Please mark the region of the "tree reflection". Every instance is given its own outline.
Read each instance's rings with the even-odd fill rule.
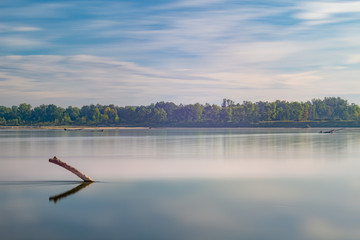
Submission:
[[[82,183],[75,187],[70,190],[67,191],[63,193],[57,194],[59,195],[51,196],[49,197],[49,201],[54,201],[52,202],[56,203],[62,199],[67,197],[78,192],[83,189],[91,185],[94,182],[82,182]]]

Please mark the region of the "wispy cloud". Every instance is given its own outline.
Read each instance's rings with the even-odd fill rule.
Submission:
[[[138,1],[124,2],[96,1],[86,4],[76,1],[64,3],[43,3],[37,1],[20,6],[8,4],[0,10],[3,20],[0,24],[0,32],[4,34],[0,40],[2,60],[1,70],[3,87],[19,83],[24,87],[26,80],[33,88],[32,92],[45,93],[31,96],[32,102],[38,102],[50,91],[54,92],[49,98],[64,103],[60,97],[62,93],[75,104],[84,104],[88,101],[93,102],[127,104],[144,104],[160,100],[180,102],[218,102],[224,97],[232,98],[236,101],[247,100],[271,100],[277,98],[300,100],[329,95],[342,94],[356,96],[357,81],[352,74],[358,74],[356,67],[360,59],[356,54],[360,49],[358,41],[357,26],[360,12],[359,1],[304,1],[296,2],[276,0],[267,2],[257,1],[198,0],[194,1],[178,1],[146,3]],[[30,94],[28,90],[20,88],[21,98]],[[7,56],[19,55],[20,59]],[[16,99],[8,94],[9,99]]]
[[[360,63],[360,54],[352,54],[354,55],[350,55],[348,59],[347,63],[352,64],[356,64]]]
[[[0,45],[12,48],[21,49],[30,49],[39,48],[47,44],[43,41],[36,39],[24,37],[17,37],[13,36],[15,37],[4,37],[0,38]]]
[[[27,2],[27,4],[17,5],[19,4],[9,5],[0,8],[0,15],[4,18],[12,18],[16,17],[22,19],[49,19],[53,19],[66,16],[66,11],[63,10],[69,10],[74,5],[70,3],[57,2],[49,3],[42,3],[35,1],[33,3]]]
[[[312,24],[316,24],[329,23],[344,21],[356,19],[360,18],[360,1],[342,1],[340,2],[336,1],[322,2],[317,1],[311,2],[300,3],[298,7],[302,11],[294,16],[303,20],[308,21]]]
[[[67,57],[61,56],[41,56],[13,56],[1,57],[0,61],[6,63],[1,66],[0,72],[2,81],[0,83],[2,93],[1,98],[2,102],[6,102],[10,100],[12,95],[22,96],[17,101],[26,101],[38,104],[44,101],[49,102],[56,101],[70,103],[88,102],[97,103],[110,103],[127,104],[131,105],[136,104],[144,104],[148,101],[153,101],[159,97],[171,94],[171,92],[184,91],[208,83],[205,79],[196,80],[172,77],[169,73],[156,71],[152,69],[139,66],[133,63],[125,62],[120,62],[113,59],[85,55],[71,56]]]
[[[16,26],[5,24],[1,24],[0,22],[0,32],[6,33],[7,32],[28,32],[41,31],[42,29],[38,27],[29,26],[25,25],[14,25]]]
[[[219,103],[223,97],[228,97],[238,101],[249,100],[253,101],[282,99],[293,100],[307,100],[317,96],[319,92],[323,94],[329,93],[354,94],[354,91],[348,90],[346,86],[350,84],[353,90],[360,86],[354,77],[343,81],[343,87],[339,87],[333,76],[343,75],[345,70],[350,76],[356,72],[341,69],[312,72],[299,72],[284,74],[279,71],[248,69],[244,71],[224,71],[199,69],[195,72],[191,69],[169,69],[165,71],[142,66],[134,63],[118,61],[114,59],[87,55],[64,56],[46,55],[38,55],[36,56],[14,56],[0,57],[0,62],[6,63],[0,67],[0,99],[3,104],[18,104],[22,102],[28,102],[34,105],[45,103],[62,103],[62,105],[77,105],[94,103],[126,105],[140,105],[160,101],[173,101],[177,103],[187,103],[202,102]],[[13,96],[17,96],[15,100]]]
[[[164,4],[160,6],[156,6],[155,9],[174,9],[183,8],[202,7],[220,3],[224,3],[227,1],[223,0],[184,0],[182,1],[173,1],[172,3]]]
[[[26,32],[39,31],[42,29],[37,27],[19,26],[21,27],[17,27],[13,28],[13,31],[18,32]]]

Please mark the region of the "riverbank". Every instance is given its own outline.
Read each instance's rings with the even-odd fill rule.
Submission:
[[[23,130],[32,129],[36,129],[55,130],[63,130],[67,131],[82,130],[100,130],[98,131],[105,130],[111,130],[130,129],[149,129],[149,127],[99,127],[79,126],[0,126],[0,130],[15,129],[25,129]]]
[[[223,122],[219,123],[207,122],[186,122],[176,123],[172,122],[162,123],[153,123],[146,126],[112,126],[114,125],[105,126],[63,125],[54,125],[10,126],[0,126],[0,130],[3,129],[32,129],[73,130],[102,130],[109,129],[107,130],[126,129],[140,129],[163,128],[360,128],[360,121],[348,120],[339,120],[337,121],[325,120],[323,121],[261,121],[252,123],[246,122]]]

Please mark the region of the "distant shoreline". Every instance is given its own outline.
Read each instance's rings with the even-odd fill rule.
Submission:
[[[306,129],[317,128],[327,128],[331,129],[342,128],[360,128],[360,122],[356,121],[340,121],[318,122],[292,122],[270,121],[268,122],[261,122],[254,124],[242,124],[244,125],[236,124],[213,125],[199,124],[189,124],[167,125],[141,126],[78,126],[74,125],[44,126],[0,126],[0,131],[3,130],[52,130],[75,131],[88,130],[93,131],[116,130],[142,129],[163,128],[229,128],[292,128]]]
[[[36,129],[55,130],[75,131],[76,130],[112,130],[131,129],[149,129],[149,127],[103,127],[99,127],[79,126],[0,126],[0,130],[15,129],[22,129],[27,130]]]

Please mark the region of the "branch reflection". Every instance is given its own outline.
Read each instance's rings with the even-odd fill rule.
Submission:
[[[52,202],[56,203],[62,199],[67,197],[78,192],[83,189],[91,185],[94,182],[83,182],[77,186],[73,188],[72,189],[60,194],[54,196],[50,196],[49,199],[49,201],[54,201]]]

